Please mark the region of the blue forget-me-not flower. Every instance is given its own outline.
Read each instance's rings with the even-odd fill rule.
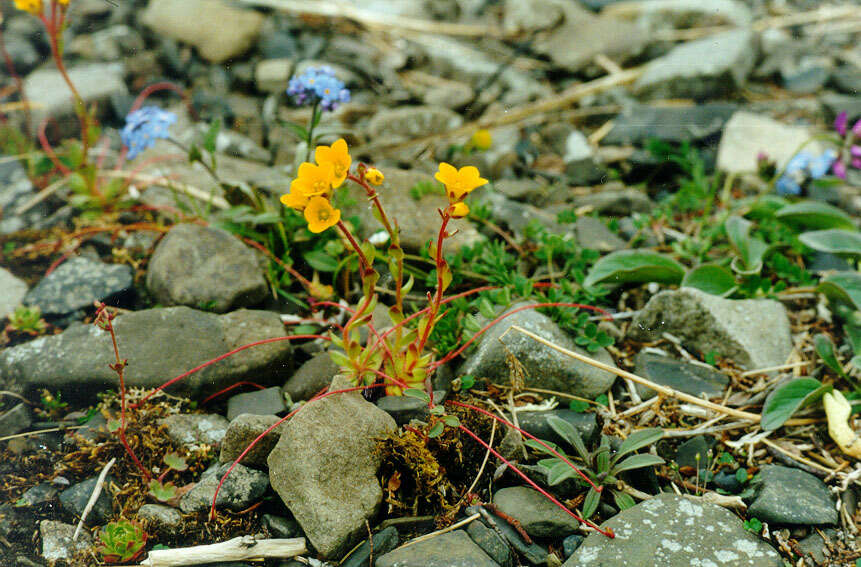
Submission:
[[[157,139],[165,139],[169,137],[168,127],[178,120],[174,113],[152,106],[146,106],[129,113],[126,118],[126,124],[120,133],[122,142],[128,149],[127,158],[131,160],[139,154],[154,145]]]
[[[308,103],[319,103],[323,110],[332,111],[340,104],[350,102],[350,91],[346,88],[344,83],[335,77],[335,71],[330,67],[310,67],[299,75],[293,77],[288,84],[287,94],[291,96],[297,104],[302,105]]]
[[[837,159],[837,152],[832,149],[828,149],[818,156],[806,151],[802,151],[796,154],[788,163],[783,173],[776,183],[775,189],[779,195],[800,195],[805,181],[818,179],[826,175],[833,162]]]

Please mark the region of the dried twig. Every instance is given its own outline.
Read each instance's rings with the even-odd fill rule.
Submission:
[[[153,567],[175,567],[220,562],[240,561],[258,558],[290,558],[307,552],[305,538],[277,539],[258,540],[251,536],[242,536],[223,542],[214,544],[164,550],[154,550],[150,551],[146,560],[142,562],[140,566]]]
[[[81,530],[88,515],[92,509],[100,495],[107,475],[110,469],[116,463],[116,458],[112,458],[105,466],[102,470],[98,478],[92,493],[81,515],[79,522],[71,540],[76,541],[77,538]]]
[[[476,513],[468,517],[445,528],[421,536],[411,540],[395,549],[401,549],[433,538],[443,534],[457,529],[466,525],[479,518],[482,514]]]

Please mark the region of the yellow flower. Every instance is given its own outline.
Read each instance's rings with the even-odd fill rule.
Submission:
[[[439,171],[433,176],[445,186],[447,196],[452,204],[462,201],[464,197],[476,188],[489,182],[480,176],[478,169],[473,166],[466,166],[459,169],[445,162],[439,164]]]
[[[310,199],[304,211],[304,215],[308,223],[309,230],[313,233],[318,233],[322,232],[338,223],[340,219],[340,210],[332,207],[327,198],[316,196]]]
[[[333,168],[334,178],[332,186],[336,188],[340,186],[345,180],[351,164],[351,158],[348,152],[348,146],[344,139],[339,139],[330,146],[318,146],[315,151],[315,160],[320,165],[330,164]]]
[[[291,184],[291,192],[296,190],[307,196],[320,196],[329,197],[335,180],[334,171],[331,163],[325,163],[318,166],[304,161],[299,167],[297,177]]]
[[[492,136],[488,129],[480,129],[473,134],[470,140],[469,145],[477,150],[484,151],[490,148],[492,144]]]
[[[369,183],[376,186],[380,185],[384,180],[384,175],[379,169],[371,167],[367,169],[364,175],[364,179]]]
[[[68,5],[70,1],[71,0],[57,0],[60,5]]]
[[[469,211],[469,208],[467,204],[461,201],[461,202],[454,203],[451,207],[451,214],[452,218],[462,218],[468,215]]]
[[[17,9],[28,12],[35,15],[38,15],[42,13],[42,0],[14,0],[14,4]]]

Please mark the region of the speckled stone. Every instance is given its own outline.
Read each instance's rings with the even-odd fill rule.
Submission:
[[[95,301],[105,301],[131,288],[133,280],[132,268],[127,265],[111,265],[79,256],[67,260],[39,282],[24,298],[24,304],[40,307],[43,314],[59,316],[72,313],[79,309],[92,307]]]
[[[77,554],[85,552],[93,546],[92,538],[87,530],[82,530],[76,541],[71,540],[77,526],[55,521],[47,520],[42,520],[39,525],[42,542],[42,557],[52,563],[61,560],[68,560]]]
[[[521,525],[530,536],[543,538],[547,537],[562,538],[574,533],[579,527],[577,520],[563,511],[536,490],[522,486],[499,489],[494,495],[493,502],[501,511],[519,521]]]
[[[254,470],[237,463],[219,490],[216,500],[216,509],[227,509],[237,512],[249,507],[262,497],[269,484],[267,473]],[[209,509],[220,481],[224,477],[231,465],[226,463],[212,467],[204,472],[199,482],[187,493],[180,499],[180,508],[185,514],[200,512]]]
[[[829,489],[819,478],[799,469],[775,465],[764,466],[755,485],[757,490],[754,499],[750,504],[748,513],[763,521],[777,524],[794,525],[807,525],[836,524],[838,520],[838,513],[834,506]]]
[[[783,562],[779,554],[769,545],[744,529],[742,521],[731,512],[719,506],[690,497],[664,493],[623,511],[601,525],[614,529],[615,538],[609,538],[597,532],[591,534],[562,567],[783,567]]]
[[[432,539],[420,542],[405,548],[398,549],[379,557],[376,561],[376,567],[498,567],[497,563],[490,558],[463,530],[455,530]]]
[[[229,423],[223,416],[215,414],[175,414],[159,420],[159,424],[165,426],[167,434],[174,442],[184,445],[219,445],[224,438],[228,429]]]

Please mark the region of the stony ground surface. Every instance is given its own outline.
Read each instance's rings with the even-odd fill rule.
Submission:
[[[859,461],[832,441],[818,397],[801,409],[795,422],[767,433],[751,419],[725,416],[618,377],[609,370],[629,370],[662,386],[759,416],[781,383],[812,377],[853,397],[853,314],[861,307],[856,270],[861,247],[851,239],[861,223],[861,148],[835,136],[834,121],[845,111],[849,131],[861,116],[861,6],[856,2],[697,0],[356,0],[349,2],[270,0],[71,0],[64,46],[68,72],[104,130],[92,153],[102,171],[127,172],[122,200],[97,207],[75,195],[34,142],[39,124],[64,157],[63,140],[80,136],[68,88],[50,58],[50,46],[39,21],[1,0],[3,40],[10,65],[0,65],[0,318],[0,550],[0,565],[97,565],[100,528],[118,518],[140,521],[149,535],[145,549],[216,543],[239,535],[306,539],[309,553],[267,565],[430,566],[858,566]],[[525,431],[577,454],[554,418],[578,432],[588,450],[619,451],[637,429],[662,428],[664,438],[638,450],[665,463],[620,473],[603,494],[591,520],[616,532],[613,540],[579,524],[472,440],[449,429],[438,440],[425,437],[432,418],[420,399],[352,393],[314,403],[268,435],[230,473],[207,519],[216,488],[247,445],[288,413],[341,379],[323,341],[273,342],[239,352],[188,376],[129,414],[129,438],[147,468],[180,488],[172,498],[158,500],[125,454],[115,432],[119,406],[111,336],[93,324],[95,301],[117,307],[116,333],[132,402],[152,388],[251,342],[282,337],[306,317],[339,317],[333,310],[310,313],[303,289],[270,258],[274,254],[351,304],[360,296],[344,246],[334,235],[311,236],[300,217],[278,204],[309,150],[288,124],[309,122],[311,108],[294,105],[285,92],[290,77],[327,64],[351,92],[351,101],[322,116],[319,142],[346,138],[354,160],[375,164],[387,177],[379,193],[402,230],[402,243],[417,282],[408,300],[420,308],[433,281],[424,245],[436,236],[444,196],[431,177],[439,161],[475,166],[492,182],[471,195],[472,212],[447,244],[458,292],[489,284],[506,291],[454,307],[432,342],[440,357],[497,314],[507,318],[433,375],[434,400],[466,400],[515,420]],[[125,164],[118,132],[142,88],[164,80],[183,91],[159,90],[147,101],[178,114],[170,133],[182,144],[202,144],[213,121],[223,125],[212,141],[219,182],[165,139]],[[572,478],[555,483],[519,434],[466,411],[457,415],[529,477],[575,512],[586,507],[587,486]],[[360,191],[344,190],[343,215],[364,239],[380,231]],[[78,538],[71,538],[103,467],[112,456],[118,459]],[[812,161],[830,150],[849,169],[844,177],[792,159],[803,149]],[[661,253],[660,263],[609,269],[605,261],[638,252]],[[513,325],[607,365],[602,370],[511,330]],[[560,309],[516,310],[535,303],[588,303],[604,310],[568,316]],[[847,231],[850,239],[813,246],[801,233],[829,227]],[[165,454],[181,454],[189,468],[166,471]],[[818,345],[820,334],[835,343],[834,365]],[[373,315],[378,330],[389,325],[384,308]],[[391,280],[383,276],[381,301],[391,300]],[[283,236],[273,231],[272,215],[288,227]],[[28,324],[19,305],[39,310]],[[15,104],[24,95],[31,104],[28,114]]]

